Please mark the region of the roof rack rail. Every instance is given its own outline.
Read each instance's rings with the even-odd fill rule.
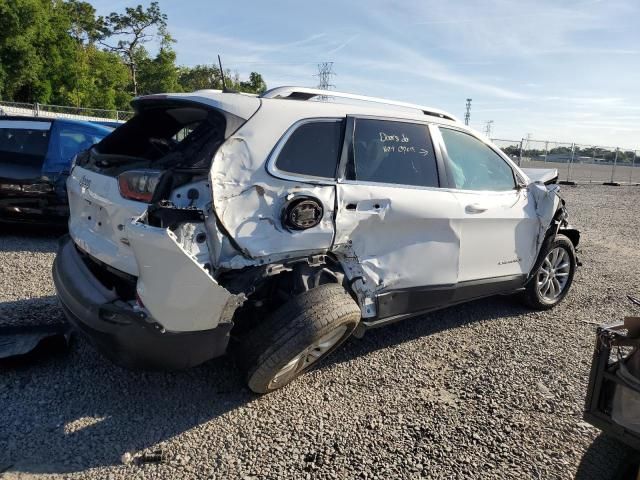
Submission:
[[[420,105],[360,95],[341,92],[331,91],[304,87],[286,86],[274,88],[266,91],[259,97],[273,99],[277,98],[299,100],[308,100],[315,97],[329,97],[342,98],[360,101],[376,103],[401,107],[418,110],[426,115],[433,116],[459,122],[456,117],[444,111]]]

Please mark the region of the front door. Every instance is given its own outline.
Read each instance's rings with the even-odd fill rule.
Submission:
[[[519,284],[530,271],[535,260],[539,224],[535,209],[535,203],[530,197],[526,189],[518,187],[514,171],[509,163],[485,143],[466,132],[456,129],[440,127],[439,131],[442,139],[444,159],[452,192],[458,200],[463,211],[460,222],[460,252],[459,289],[467,290],[465,296],[474,297],[493,293],[486,288],[497,292]],[[478,284],[478,288],[465,289],[465,283]]]
[[[337,186],[336,245],[350,244],[369,282],[373,282],[378,294],[378,317],[382,318],[426,310],[449,303],[458,275],[460,237],[457,219],[462,216],[460,205],[454,194],[440,188],[439,171],[429,128],[426,124],[370,118],[351,118],[353,136],[348,144],[349,152],[343,175]]]

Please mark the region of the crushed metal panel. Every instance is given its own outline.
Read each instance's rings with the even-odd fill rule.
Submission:
[[[541,247],[548,229],[561,201],[558,193],[561,188],[557,185],[546,185],[539,183],[530,183],[527,188],[530,195],[533,200],[535,208],[535,212],[538,223],[538,229],[536,243],[536,255]]]
[[[413,189],[378,185],[350,184],[343,183],[338,185],[339,199],[336,226],[336,245],[349,243],[367,279],[379,291],[390,288],[409,288],[418,286],[456,283],[458,278],[460,237],[458,221],[461,209],[457,200],[450,192],[434,189]]]
[[[537,182],[546,184],[547,183],[553,181],[558,178],[559,174],[557,169],[553,168],[549,169],[535,168],[520,168],[527,176],[531,181],[535,183]]]
[[[335,197],[335,186],[298,183],[273,177],[264,168],[265,159],[273,146],[255,137],[247,138],[237,134],[222,145],[215,156],[211,172],[211,182],[213,194],[213,204],[219,220],[229,234],[245,255],[251,258],[263,257],[283,252],[325,250],[331,247],[334,233],[333,221]],[[294,195],[315,197],[322,205],[325,212],[318,226],[301,231],[292,231],[285,228],[281,222],[282,209]]]
[[[170,230],[150,226],[134,220],[126,227],[130,243],[135,255],[139,273],[137,285],[137,292],[142,302],[154,319],[158,321],[166,330],[177,332],[205,330],[215,328],[218,324],[227,304],[234,296],[216,282],[200,264],[182,248],[176,237]]]

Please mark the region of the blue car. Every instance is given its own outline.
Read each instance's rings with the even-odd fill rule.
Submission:
[[[6,117],[0,117],[0,222],[23,222],[45,224],[65,224],[68,217],[68,208],[65,184],[73,158],[80,152],[89,148],[109,134],[114,128],[86,121],[32,117]]]

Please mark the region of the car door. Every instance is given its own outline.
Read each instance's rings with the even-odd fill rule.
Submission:
[[[430,127],[426,124],[402,120],[349,117],[347,127],[350,137],[346,139],[339,181],[337,185],[336,245],[348,245],[357,258],[368,281],[375,285],[378,304],[378,319],[422,311],[449,303],[458,276],[459,246],[459,232],[457,220],[461,214],[460,206],[454,194],[439,187],[442,167],[431,140]]]
[[[460,299],[482,296],[519,287],[535,262],[536,247],[539,225],[536,214],[535,205],[526,188],[522,188],[517,181],[517,174],[509,163],[487,144],[469,133],[459,129],[440,126],[436,136],[440,145],[451,191],[459,201],[463,210],[460,220],[460,258],[458,291],[456,297]]]

